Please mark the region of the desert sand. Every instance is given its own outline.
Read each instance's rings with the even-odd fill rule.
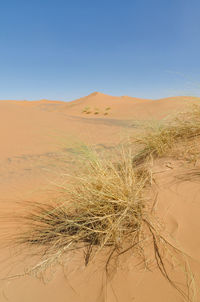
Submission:
[[[156,100],[132,98],[127,96],[115,97],[96,92],[75,101],[67,102],[43,100],[39,101],[0,101],[0,138],[1,142],[0,157],[0,204],[1,212],[2,246],[10,228],[9,222],[3,218],[7,212],[12,213],[15,209],[17,200],[19,211],[21,201],[44,199],[55,193],[55,184],[59,183],[63,169],[69,171],[73,165],[72,159],[77,146],[81,142],[97,147],[102,150],[111,150],[121,141],[140,127],[140,121],[159,120],[186,109],[188,105],[199,103],[199,99],[194,97],[173,97]],[[106,282],[105,272],[99,263],[92,265],[85,269],[79,258],[73,259],[63,273],[63,268],[59,267],[44,278],[45,283],[33,277],[27,276],[19,278],[9,279],[8,276],[23,273],[26,264],[32,261],[28,256],[24,255],[24,261],[19,263],[13,252],[8,247],[6,250],[2,247],[1,251],[0,274],[0,302],[41,302],[67,301],[74,302],[161,302],[180,302],[184,300],[154,266],[151,270],[145,270],[143,266],[137,264],[133,254],[129,259],[124,259],[110,281]],[[173,162],[169,163],[163,162],[158,166],[157,183],[159,193],[156,206],[161,219],[165,223],[167,231],[185,253],[196,278],[197,290],[200,289],[200,240],[198,234],[200,227],[199,215],[200,211],[199,194],[199,183],[184,181],[180,183],[172,183],[172,176],[177,173],[182,173],[182,167]],[[183,282],[179,272],[175,272],[174,277],[179,283]],[[197,291],[195,302],[200,301],[200,295]]]

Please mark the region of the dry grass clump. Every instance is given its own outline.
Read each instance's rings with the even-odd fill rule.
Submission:
[[[200,136],[200,106],[194,105],[192,110],[184,113],[179,113],[176,118],[166,122],[161,125],[156,129],[150,128],[145,135],[143,135],[134,141],[141,146],[140,150],[135,156],[133,160],[134,164],[139,164],[151,158],[156,158],[161,157],[166,155],[170,155],[170,152],[177,148],[178,144],[190,141]]]
[[[82,171],[72,179],[70,184],[66,185],[62,190],[61,197],[52,204],[46,204],[36,203],[32,205],[29,213],[22,218],[26,226],[26,231],[21,232],[16,239],[17,243],[32,246],[42,247],[45,255],[52,255],[77,249],[84,248],[85,256],[85,264],[87,265],[92,256],[105,247],[110,247],[114,251],[122,252],[125,245],[128,249],[139,243],[140,239],[142,225],[146,216],[147,198],[144,197],[144,191],[151,181],[151,174],[145,167],[138,169],[134,169],[132,165],[132,154],[125,151],[117,163],[108,162],[94,157],[88,160],[88,164],[82,165]]]
[[[81,167],[67,185],[64,186],[57,200],[50,203],[33,203],[29,204],[28,213],[19,219],[23,227],[22,231],[13,239],[15,243],[29,249],[29,252],[39,256],[39,260],[36,265],[28,270],[27,273],[37,275],[59,262],[62,257],[68,254],[71,258],[71,253],[78,250],[83,250],[85,265],[88,265],[101,250],[106,251],[106,259],[104,256],[105,269],[108,274],[111,262],[127,252],[133,253],[142,259],[145,267],[148,268],[149,256],[153,258],[158,268],[162,274],[170,283],[184,297],[186,301],[190,301],[187,296],[176,284],[170,277],[164,259],[165,251],[176,254],[180,252],[168,242],[162,234],[161,228],[158,221],[154,216],[154,202],[147,193],[152,183],[152,174],[150,169],[145,164],[135,168],[132,163],[133,153],[128,150],[123,150],[115,161],[111,162],[92,155],[88,155],[86,163],[82,162]],[[149,249],[146,255],[146,247]]]

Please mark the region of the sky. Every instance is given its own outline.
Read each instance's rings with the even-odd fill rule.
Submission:
[[[97,91],[107,94],[119,96],[124,95],[145,98],[158,98],[179,95],[191,95],[200,96],[200,0],[64,0],[0,0],[0,99],[23,99],[31,100],[46,99],[70,101]]]

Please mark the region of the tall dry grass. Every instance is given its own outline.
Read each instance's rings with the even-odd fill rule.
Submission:
[[[84,248],[85,254],[85,264],[87,265],[92,257],[98,252],[105,247],[110,247],[117,252],[122,253],[125,242],[128,249],[139,244],[142,226],[147,215],[147,199],[144,195],[144,191],[149,185],[151,181],[151,173],[146,167],[134,169],[132,163],[132,156],[131,152],[122,151],[118,162],[114,162],[103,160],[95,156],[88,157],[87,163],[82,162],[82,166],[70,180],[68,184],[63,187],[59,198],[51,203],[34,203],[31,208],[31,212],[21,218],[27,229],[16,238],[17,243],[32,246],[39,246],[44,248],[45,255],[55,255],[58,251],[65,252],[77,249]]]
[[[146,161],[150,160],[150,158],[157,158],[167,156],[177,148],[180,144],[187,143],[187,148],[190,152],[190,141],[192,141],[200,136],[200,106],[194,105],[192,109],[186,112],[180,113],[174,118],[167,120],[157,127],[147,129],[144,135],[139,135],[141,136],[134,139],[134,143],[140,147],[139,152],[133,157],[133,162],[137,165]]]
[[[141,258],[146,268],[148,268],[149,257],[153,257],[157,267],[170,284],[181,294],[186,301],[192,301],[189,297],[176,283],[171,277],[168,271],[168,267],[165,262],[165,254],[180,254],[179,250],[171,244],[162,233],[162,228],[154,214],[154,202],[150,197],[150,191],[153,180],[152,173],[148,165],[136,167],[132,164],[133,155],[131,150],[123,149],[112,163],[93,154],[87,154],[87,162],[81,162],[81,167],[65,186],[63,186],[58,199],[48,203],[29,203],[29,211],[20,217],[20,222],[23,226],[23,230],[14,239],[15,244],[19,245],[38,255],[39,259],[36,265],[30,268],[27,272],[35,275],[46,270],[51,266],[59,262],[60,258],[68,255],[80,249],[83,253],[85,266],[89,264],[101,251],[107,251],[104,261],[105,269],[109,275],[112,261],[129,252]]]

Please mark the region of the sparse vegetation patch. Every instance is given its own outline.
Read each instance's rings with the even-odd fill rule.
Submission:
[[[187,144],[187,149],[191,146],[190,142],[194,143],[194,140],[200,136],[200,106],[194,106],[193,109],[188,112],[178,114],[176,118],[165,122],[156,128],[150,128],[146,131],[145,135],[141,135],[141,136],[134,139],[135,143],[140,146],[140,151],[134,156],[133,163],[138,164],[147,161],[151,158],[156,158],[166,156],[168,156],[178,149],[180,150],[180,145],[186,142]]]
[[[87,114],[102,115],[106,116],[107,115],[110,113],[108,112],[112,109],[109,107],[105,108],[105,111],[103,108],[102,112],[99,108],[93,108],[93,109],[89,107],[85,107],[82,111],[82,113]]]
[[[134,170],[131,163],[133,157],[127,154],[117,164],[96,159],[90,160],[86,166],[83,174],[75,177],[75,182],[65,188],[62,193],[62,200],[58,200],[53,204],[34,204],[33,211],[26,216],[24,222],[31,226],[28,231],[20,235],[17,240],[19,244],[43,246],[47,254],[51,251],[52,255],[58,251],[63,249],[67,251],[78,248],[86,248],[85,262],[88,263],[93,252],[95,253],[105,247],[111,247],[120,253],[123,249],[124,242],[128,239],[130,246],[139,243],[141,228],[145,215],[146,201],[143,195],[143,191],[150,181],[151,176],[146,168]]]
[[[87,156],[86,162],[82,161],[75,175],[71,175],[67,185],[63,187],[58,199],[48,203],[34,203],[29,213],[21,218],[26,228],[15,239],[16,244],[26,247],[39,247],[41,254],[41,261],[35,268],[44,269],[62,255],[77,250],[84,250],[85,265],[89,264],[94,257],[102,250],[108,249],[108,255],[105,264],[106,271],[108,271],[110,261],[115,257],[130,251],[141,256],[146,264],[145,244],[151,245],[157,266],[163,275],[175,289],[179,291],[186,301],[191,301],[189,292],[185,293],[170,277],[164,260],[165,250],[171,255],[176,254],[182,255],[180,251],[170,243],[162,233],[162,229],[154,213],[154,202],[151,189],[153,181],[152,160],[160,157],[175,156],[177,149],[180,154],[180,146],[191,147],[191,143],[195,142],[195,154],[199,153],[198,145],[196,140],[200,138],[200,107],[196,106],[191,111],[180,114],[171,120],[166,121],[156,129],[148,129],[148,133],[134,140],[135,145],[127,145],[117,154],[115,159],[109,161],[94,154]],[[141,150],[134,153],[135,146]],[[199,170],[195,170],[195,175],[199,176]],[[188,279],[188,271],[186,274]]]

